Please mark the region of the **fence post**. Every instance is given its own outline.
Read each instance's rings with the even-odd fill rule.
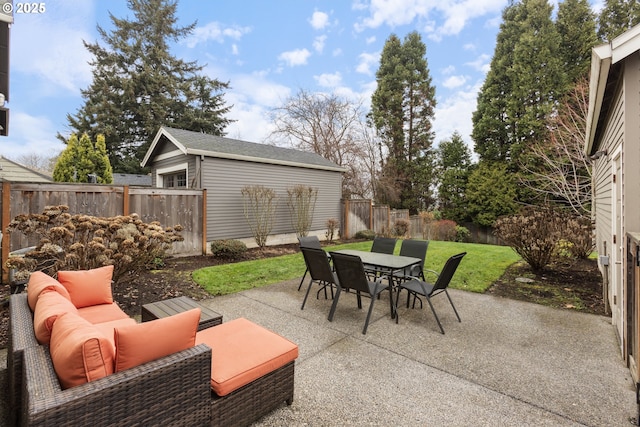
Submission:
[[[129,215],[130,211],[129,185],[124,185],[123,188],[123,216],[125,216]]]
[[[344,239],[346,239],[350,238],[349,225],[350,227],[349,220],[350,212],[349,199],[343,199],[344,203],[344,213],[343,217],[344,224],[343,222],[344,234]]]
[[[6,181],[2,183],[2,209],[1,230],[3,234],[1,245],[1,256],[0,256],[2,264],[2,283],[7,284],[9,279],[8,274],[8,270],[6,270],[5,264],[8,259],[10,248],[10,235],[6,232],[11,219],[10,216],[11,209],[10,202],[11,187],[10,183]]]

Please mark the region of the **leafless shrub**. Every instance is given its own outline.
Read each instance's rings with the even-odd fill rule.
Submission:
[[[81,214],[72,215],[68,213],[68,206],[47,206],[42,214],[22,214],[15,217],[8,226],[8,233],[20,232],[29,237],[39,238],[39,242],[35,249],[27,253],[22,257],[9,257],[5,267],[14,269],[19,272],[40,270],[54,277],[59,270],[84,270],[109,265],[114,265],[113,281],[117,283],[125,274],[142,270],[156,260],[164,258],[166,252],[174,242],[184,240],[179,233],[183,228],[179,225],[163,229],[159,222],[144,223],[136,214],[112,217],[98,217]]]

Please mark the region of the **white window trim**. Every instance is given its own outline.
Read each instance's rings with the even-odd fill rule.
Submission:
[[[185,171],[186,175],[186,187],[184,188],[189,188],[188,185],[189,184],[188,179],[189,175],[188,170],[188,162],[183,163],[172,166],[164,168],[156,169],[156,188],[164,188],[164,175],[172,173],[181,171]]]

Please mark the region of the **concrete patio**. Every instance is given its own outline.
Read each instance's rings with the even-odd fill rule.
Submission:
[[[311,295],[303,312],[299,309],[304,293],[297,291],[298,279],[202,302],[225,316],[224,321],[245,317],[285,336],[299,345],[300,355],[296,363],[295,398],[292,406],[283,405],[257,424],[265,426],[395,425],[472,426],[484,425],[615,426],[631,425],[630,420],[637,415],[634,385],[621,357],[610,318],[556,309],[485,295],[453,290],[451,294],[462,319],[459,324],[444,295],[433,300],[447,334],[441,335],[429,309],[400,309],[400,324],[390,319],[387,295],[377,302],[366,336],[361,334],[368,304],[365,298],[363,310],[357,310],[354,294],[342,293],[333,323],[327,320],[331,301]],[[0,352],[0,384],[6,391],[6,349]]]
[[[610,318],[557,309],[486,295],[453,290],[451,294],[462,319],[460,324],[444,295],[433,299],[446,333],[442,336],[428,306],[421,310],[401,308],[399,325],[390,318],[387,296],[376,302],[367,334],[361,333],[369,300],[364,300],[364,310],[357,310],[355,295],[342,293],[333,323],[326,320],[332,301],[310,295],[304,310],[299,309],[305,293],[297,291],[298,279],[211,300],[205,304],[224,315],[224,320],[245,317],[277,332],[299,344],[300,356],[296,364],[295,400],[291,407],[285,405],[258,423],[265,426],[400,425],[404,426],[425,425],[502,425],[555,425],[625,426],[636,416],[635,391],[632,379],[620,355]]]

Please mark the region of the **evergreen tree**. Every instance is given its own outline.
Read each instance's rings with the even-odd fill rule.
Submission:
[[[451,138],[440,142],[437,151],[437,169],[439,178],[438,195],[438,207],[442,214],[443,218],[453,220],[457,222],[462,222],[469,219],[467,214],[465,194],[469,174],[471,170],[471,154],[469,149],[458,132],[454,132]]]
[[[556,21],[556,26],[560,39],[559,51],[564,71],[567,77],[569,88],[582,79],[588,76],[591,60],[591,50],[598,42],[596,31],[596,18],[590,7],[588,0],[566,0],[559,3]]]
[[[604,42],[609,42],[630,28],[640,23],[640,2],[637,0],[606,0],[605,5],[601,11],[598,20],[598,30],[597,34],[600,40]]]
[[[432,84],[426,58],[426,47],[417,32],[412,32],[406,36],[403,43],[397,36],[392,34],[386,42],[381,57],[380,66],[376,74],[377,87],[372,97],[372,105],[369,117],[388,150],[387,157],[382,166],[382,178],[378,183],[387,183],[393,179],[392,188],[380,189],[377,194],[397,194],[399,198],[386,201],[393,207],[407,209],[414,213],[432,204],[433,158],[431,151],[434,135],[432,124],[436,102],[435,97],[435,88]]]
[[[467,213],[474,223],[486,227],[491,227],[496,219],[501,216],[513,214],[517,211],[518,205],[516,201],[517,187],[515,176],[508,171],[504,163],[480,161],[477,167],[470,173],[465,196],[467,200]]]
[[[497,36],[494,54],[484,83],[478,95],[476,111],[472,114],[472,138],[475,144],[475,151],[483,160],[507,162],[510,157],[510,150],[512,142],[511,135],[515,127],[514,118],[507,116],[507,99],[511,91],[512,83],[508,70],[513,64],[513,54],[520,30],[515,18],[517,14],[519,5],[511,3],[503,10],[500,30]]]
[[[161,125],[165,125],[222,136],[224,129],[230,121],[223,116],[230,110],[224,103],[222,91],[229,85],[202,75],[203,66],[175,58],[169,52],[169,43],[177,41],[192,33],[195,23],[185,27],[177,27],[176,2],[169,0],[128,0],[128,8],[133,11],[134,20],[122,19],[109,15],[115,29],[109,33],[98,25],[98,31],[104,44],[85,42],[85,47],[92,53],[93,80],[90,86],[81,92],[86,103],[73,115],[66,115],[70,128],[79,133],[88,133],[93,140],[101,133],[105,136],[106,149],[111,163],[117,172],[140,172],[140,164],[151,142]]]
[[[553,110],[554,103],[565,88],[566,79],[558,52],[560,38],[551,17],[552,7],[546,0],[523,0],[517,3],[510,3],[503,12],[503,19],[489,73],[478,97],[478,105],[473,117],[473,138],[476,145],[476,150],[483,160],[506,162],[511,170],[517,171],[520,156],[527,150],[527,145],[545,135],[544,120]]]
[[[53,175],[54,182],[78,182],[85,183],[92,182],[91,176],[96,176],[96,183],[102,183],[109,184],[113,182],[112,169],[105,149],[104,136],[98,135],[95,146],[91,141],[88,135],[84,133],[79,140],[76,134],[72,134],[68,141],[65,149],[59,157],[54,168]]]
[[[551,17],[553,6],[545,0],[523,0],[519,9],[520,34],[514,50],[514,65],[506,71],[512,83],[511,91],[507,105],[507,114],[515,119],[515,130],[511,147],[511,169],[518,170],[521,155],[528,152],[528,145],[546,135],[545,119],[553,110],[556,100],[564,93],[566,77],[563,71],[558,49],[561,41]]]

